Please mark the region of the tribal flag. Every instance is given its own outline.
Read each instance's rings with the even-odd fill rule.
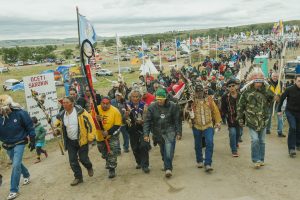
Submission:
[[[79,29],[80,43],[81,45],[83,41],[87,39],[93,44],[97,41],[96,37],[96,33],[94,28],[92,24],[86,19],[86,17],[80,14],[78,15],[79,19]]]

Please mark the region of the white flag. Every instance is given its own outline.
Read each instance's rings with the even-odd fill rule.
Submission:
[[[116,43],[117,47],[122,47],[122,43],[120,39],[116,33]]]
[[[147,50],[148,48],[146,44],[142,38],[142,47],[141,45],[142,50]]]

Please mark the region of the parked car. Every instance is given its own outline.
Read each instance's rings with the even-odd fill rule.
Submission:
[[[168,63],[169,62],[176,61],[176,57],[175,56],[171,56],[167,58]]]
[[[74,61],[76,62],[80,62],[80,57],[78,56],[76,57],[75,57]]]
[[[23,66],[24,64],[24,62],[22,61],[17,61],[14,66]]]
[[[296,74],[296,68],[299,64],[300,66],[300,60],[295,60],[291,61],[287,61],[287,62],[284,68],[284,73],[286,77],[294,77]]]
[[[4,91],[11,90],[11,87],[15,85],[20,83],[21,81],[14,79],[9,79],[4,82],[3,87]]]
[[[98,69],[100,70],[96,70],[95,74],[97,75],[95,76],[113,76],[113,72],[107,69]]]
[[[130,67],[120,67],[120,73],[132,73],[135,71]],[[116,73],[119,73],[119,70],[117,70]]]
[[[9,71],[8,67],[0,67],[0,73],[7,72]]]

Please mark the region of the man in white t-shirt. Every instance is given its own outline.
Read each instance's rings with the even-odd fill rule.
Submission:
[[[83,182],[82,171],[78,161],[78,157],[83,166],[88,170],[88,174],[90,177],[94,174],[91,161],[88,156],[88,144],[94,140],[96,130],[95,125],[91,116],[88,112],[81,107],[74,104],[74,98],[70,97],[65,97],[63,100],[63,108],[65,109],[58,114],[57,119],[56,126],[61,126],[63,134],[64,141],[65,147],[68,151],[70,165],[74,173],[75,178],[71,184],[71,187]]]

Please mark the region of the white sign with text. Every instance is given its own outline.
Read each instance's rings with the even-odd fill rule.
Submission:
[[[38,106],[37,102],[32,96],[32,92],[34,92],[40,95],[44,94],[45,96],[44,104],[43,104],[45,108],[45,112],[53,119],[58,113],[59,109],[58,108],[58,102],[56,88],[54,78],[54,73],[50,73],[48,74],[35,75],[31,76],[23,77],[25,91],[25,95],[27,106],[27,110],[31,117],[35,116],[44,127],[47,131],[47,133],[51,133],[53,133],[52,132],[51,128],[47,121],[47,118],[45,114],[42,109]],[[48,139],[52,137],[52,134],[50,135],[48,134],[46,138]]]

